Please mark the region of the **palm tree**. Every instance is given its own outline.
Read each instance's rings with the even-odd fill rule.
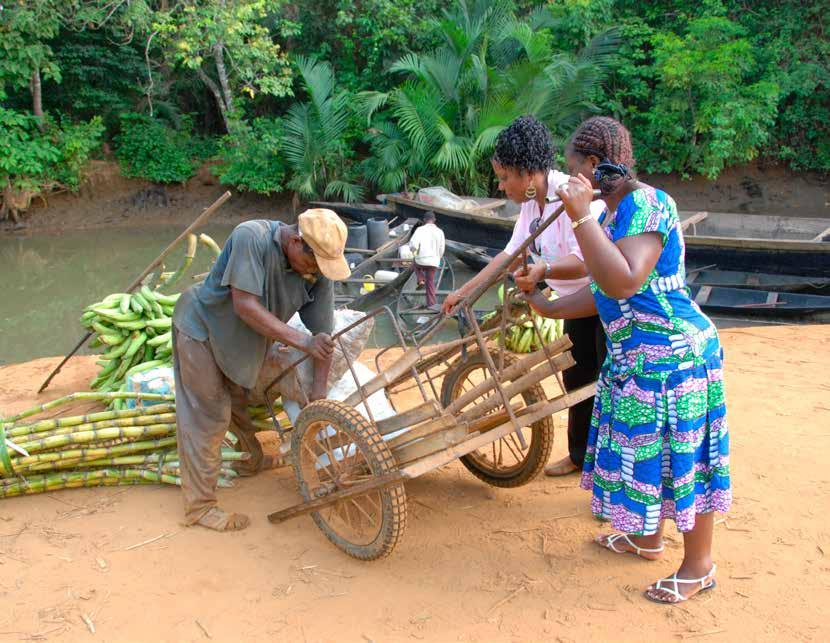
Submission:
[[[547,124],[559,140],[569,133],[586,113],[596,109],[589,99],[597,90],[618,40],[613,30],[597,36],[577,55],[555,51],[548,28],[555,20],[545,8],[538,9],[522,22],[511,12],[509,0],[460,0],[436,25],[444,44],[426,55],[407,54],[392,65],[391,72],[405,74],[405,80],[391,92],[364,92],[358,95],[359,106],[370,124],[368,139],[374,154],[363,166],[368,176],[383,190],[394,190],[414,184],[440,183],[458,194],[488,194],[492,176],[487,161],[500,131],[519,115],[532,114]]]
[[[351,116],[349,103],[351,97],[347,91],[336,92],[334,73],[329,63],[318,61],[312,58],[298,57],[296,62],[303,85],[308,95],[308,101],[294,103],[288,111],[284,120],[282,149],[293,176],[288,185],[302,198],[314,198],[321,194],[326,198],[340,196],[345,201],[358,201],[363,195],[362,187],[350,181],[351,166],[348,160],[349,149],[346,136]]]

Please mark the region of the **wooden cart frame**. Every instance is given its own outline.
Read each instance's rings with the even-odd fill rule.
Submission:
[[[298,360],[270,383],[265,396],[274,423],[283,440],[290,436],[293,468],[303,502],[267,516],[274,524],[309,513],[330,541],[350,555],[367,561],[389,555],[402,535],[406,524],[406,497],[403,483],[458,459],[476,476],[494,486],[511,487],[526,483],[542,470],[550,452],[553,435],[552,416],[594,395],[594,384],[566,393],[560,373],[574,364],[567,335],[546,345],[534,320],[533,326],[542,349],[520,357],[505,350],[503,339],[517,309],[508,295],[499,316],[485,325],[478,322],[472,306],[493,284],[507,280],[510,267],[526,257],[526,249],[563,211],[562,205],[503,264],[496,276],[467,295],[459,305],[457,314],[463,337],[441,344],[428,344],[449,318],[440,314],[417,340],[407,344],[396,317],[388,307],[380,307],[333,336],[346,356],[341,337],[358,325],[387,315],[399,342],[376,353],[377,375],[341,402],[326,400],[305,403],[292,429],[283,430],[270,403],[270,390],[308,356]],[[383,390],[397,414],[385,419],[374,418],[368,398]],[[410,409],[394,408],[394,394],[417,389],[422,401]],[[403,352],[391,365],[381,368],[381,358],[394,347]],[[541,384],[554,376],[559,391],[551,396]],[[356,384],[360,381],[350,361],[348,365]],[[361,405],[366,416],[355,409]],[[482,374],[476,382],[473,373]],[[492,341],[497,332],[501,340]]]

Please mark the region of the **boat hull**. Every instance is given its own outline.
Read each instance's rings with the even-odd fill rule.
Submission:
[[[771,318],[787,318],[810,319],[821,322],[830,318],[830,296],[812,295],[793,293],[779,293],[760,290],[712,287],[693,285],[688,287],[692,297],[705,312],[720,315],[732,315]]]

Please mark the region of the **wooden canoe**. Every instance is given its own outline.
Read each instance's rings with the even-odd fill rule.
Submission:
[[[780,318],[782,317],[807,318],[818,320],[830,319],[830,296],[812,295],[797,293],[783,293],[761,290],[729,288],[696,285],[689,286],[692,297],[701,308],[708,312],[723,315],[747,316]]]

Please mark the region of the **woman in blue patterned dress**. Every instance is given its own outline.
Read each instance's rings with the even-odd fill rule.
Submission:
[[[527,293],[529,303],[541,314],[556,318],[576,318],[599,313],[607,336],[608,355],[600,373],[581,486],[593,492],[591,506],[593,514],[611,522],[617,533],[601,535],[595,542],[615,553],[631,553],[651,561],[661,557],[663,520],[673,519],[684,538],[684,559],[678,571],[648,587],[646,597],[657,602],[676,603],[715,586],[715,567],[711,557],[714,511],[727,511],[731,502],[727,427],[723,391],[722,352],[716,328],[690,298],[685,282],[684,243],[675,203],[668,194],[635,180],[630,169],[634,163],[629,132],[613,118],[595,117],[583,123],[573,135],[567,152],[570,180],[557,191],[565,206],[592,279],[590,287],[552,302],[535,293]],[[589,208],[595,188],[601,189],[607,209],[599,221],[591,217]]]

